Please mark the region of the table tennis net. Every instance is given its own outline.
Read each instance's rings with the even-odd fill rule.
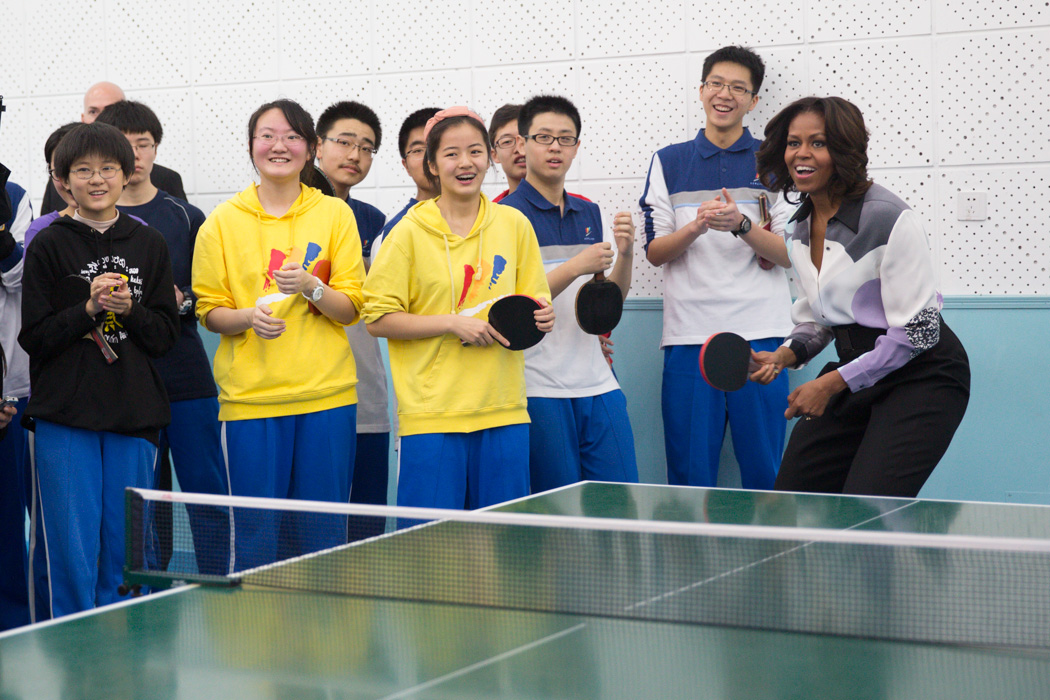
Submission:
[[[714,625],[902,641],[1050,649],[1050,541],[1039,537],[970,537],[899,532],[629,520],[486,511],[453,511],[127,490],[127,581],[153,587],[182,583],[216,583],[347,596],[702,625]]]

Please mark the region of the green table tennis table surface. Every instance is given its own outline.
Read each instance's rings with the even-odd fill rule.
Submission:
[[[888,642],[868,639],[363,598],[251,587],[215,588],[189,586],[0,636],[0,700],[63,698],[289,698],[302,699],[401,698],[1043,698],[1050,697],[1050,650]],[[1010,505],[857,498],[638,485],[585,483],[501,506],[498,510],[692,522],[696,521],[1050,538],[1050,509]]]

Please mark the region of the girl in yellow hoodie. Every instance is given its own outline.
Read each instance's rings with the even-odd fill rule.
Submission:
[[[356,369],[344,328],[358,320],[365,274],[360,241],[352,211],[340,201],[299,183],[301,171],[312,164],[317,141],[311,116],[294,101],[280,100],[259,107],[249,121],[249,151],[261,181],[216,208],[199,230],[193,261],[193,290],[197,298],[196,314],[206,328],[222,335],[214,361],[230,490],[236,495],[348,502],[356,433]],[[345,542],[345,520],[305,516],[299,521],[245,509],[238,512],[233,527],[235,557],[231,567],[239,570]]]
[[[508,350],[504,339],[487,322],[488,308],[500,297],[521,293],[540,299],[543,308],[535,312],[537,327],[547,333],[553,328],[554,314],[537,239],[530,223],[519,211],[490,202],[480,191],[492,148],[483,121],[464,106],[441,111],[425,126],[426,173],[442,195],[415,205],[389,233],[366,279],[363,317],[371,334],[389,338],[389,351],[400,424],[399,505],[454,508],[477,508],[529,495],[528,430],[522,353]]]

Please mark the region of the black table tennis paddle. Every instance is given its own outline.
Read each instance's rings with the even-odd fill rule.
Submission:
[[[751,348],[748,342],[739,335],[727,332],[713,334],[702,346],[699,357],[699,365],[702,376],[709,385],[720,391],[731,392],[741,389],[746,384],[750,372]]]
[[[83,305],[89,300],[91,284],[87,279],[76,275],[69,275],[56,282],[51,294],[51,302],[53,307],[60,310],[79,305]],[[101,326],[91,329],[89,334],[83,337],[93,339],[109,365],[119,358],[100,331]]]
[[[499,299],[489,308],[488,323],[510,343],[508,349],[514,351],[524,350],[534,346],[542,340],[545,334],[537,327],[534,312],[542,308],[540,302],[528,295],[509,295]],[[471,344],[463,341],[464,347]]]
[[[592,280],[581,286],[577,294],[575,308],[578,325],[586,334],[601,335],[611,332],[618,324],[622,315],[624,301],[622,292],[617,284],[605,278],[603,272],[598,272]]]

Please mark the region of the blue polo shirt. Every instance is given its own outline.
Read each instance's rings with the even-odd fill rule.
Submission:
[[[362,245],[362,257],[370,258],[372,245],[375,239],[383,229],[387,218],[377,207],[362,201],[354,199],[348,196],[346,201],[354,213]]]
[[[201,210],[183,200],[159,190],[150,202],[135,206],[118,206],[121,212],[136,217],[161,232],[168,246],[175,285],[189,298],[195,300],[191,287],[191,270],[196,234],[205,217]],[[180,335],[174,347],[164,356],[153,360],[172,402],[218,396],[209,360],[200,337],[193,308],[180,316]]]
[[[506,196],[499,204],[513,207],[525,214],[535,229],[545,264],[549,262],[563,262],[579,252],[585,247],[603,241],[601,213],[597,204],[566,194],[564,196],[564,214],[557,205],[551,203],[524,179],[513,193]],[[542,250],[553,246],[555,250]]]
[[[547,398],[575,398],[595,396],[619,389],[619,385],[602,355],[598,338],[583,332],[575,321],[575,299],[579,288],[592,278],[589,274],[575,280],[553,300],[556,317],[554,330],[538,345],[525,351],[526,392],[528,397]],[[545,270],[548,273],[590,246],[602,242],[613,243],[612,233],[604,230],[600,209],[597,204],[564,194],[564,212],[548,201],[527,181],[522,181],[514,193],[504,198],[498,206],[511,206],[522,212],[529,220],[537,235]]]

